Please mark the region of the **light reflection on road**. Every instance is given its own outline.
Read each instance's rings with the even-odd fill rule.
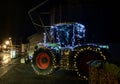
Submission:
[[[10,62],[11,61],[10,54],[6,52],[0,52],[0,65],[4,65]]]

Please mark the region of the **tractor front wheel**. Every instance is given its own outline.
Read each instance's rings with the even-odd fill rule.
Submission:
[[[52,51],[51,49],[45,48],[42,48],[38,49],[38,50],[34,52],[33,59],[33,61],[32,66],[34,70],[37,75],[46,75],[52,73],[54,70],[54,68],[56,60],[55,55]]]

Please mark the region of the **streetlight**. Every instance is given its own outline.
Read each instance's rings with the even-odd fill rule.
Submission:
[[[3,45],[3,48],[6,49],[8,47],[5,45]]]
[[[5,41],[5,44],[8,45],[10,44],[10,41],[6,40],[8,41]]]

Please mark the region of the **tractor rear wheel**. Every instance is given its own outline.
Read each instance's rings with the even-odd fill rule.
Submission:
[[[74,57],[75,58],[74,63],[75,71],[77,72],[78,76],[79,76],[84,79],[84,78],[87,79],[89,74],[88,71],[89,73],[89,67],[87,63],[88,62],[92,60],[106,60],[106,58],[102,53],[101,51],[96,48],[88,47],[84,47],[86,48],[80,48],[82,49],[78,50]]]

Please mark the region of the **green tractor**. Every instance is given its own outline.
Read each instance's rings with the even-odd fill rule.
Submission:
[[[60,4],[58,4],[58,5],[60,9],[59,8],[56,12],[54,9],[55,6],[57,6],[56,3],[54,7],[53,5],[54,4],[49,3],[49,0],[45,0],[45,1],[28,11],[29,16],[32,22],[35,27],[39,27],[39,30],[42,32],[44,28],[44,42],[42,44],[41,42],[37,44],[36,43],[34,54],[33,52],[32,56],[29,56],[32,66],[36,74],[41,76],[45,76],[55,72],[55,71],[59,69],[63,69],[75,71],[77,75],[81,78],[87,79],[88,77],[89,70],[88,69],[88,63],[92,60],[108,60],[110,59],[109,54],[109,47],[108,45],[104,45],[91,43],[87,43],[85,38],[85,34],[86,30],[84,25],[77,22],[68,23],[64,23],[54,24],[55,17],[55,13],[59,10],[61,12],[63,12],[62,9],[60,8],[63,5]],[[49,7],[49,11],[47,6],[47,13],[46,10],[40,10],[43,6],[44,8],[46,3],[46,6],[51,5],[53,6],[50,6],[54,8],[50,8]],[[47,23],[49,20],[48,15],[50,18],[51,24],[49,24],[53,26],[47,26],[43,23]],[[42,19],[43,17],[43,21]],[[43,29],[41,29],[42,27]]]
[[[88,77],[88,73],[89,73],[88,69],[88,65],[87,63],[92,60],[109,60],[109,56],[108,52],[109,47],[108,45],[104,45],[91,43],[87,43],[85,40],[85,30],[86,32],[85,26],[79,23],[75,22],[76,23],[62,23],[56,24],[52,26],[50,26],[50,30],[49,30],[48,34],[44,33],[44,41],[43,43],[39,43],[36,45],[34,53],[31,59],[31,63],[34,70],[37,75],[44,76],[48,75],[55,72],[59,67],[59,69],[63,69],[75,71],[77,75],[81,78],[87,79]],[[48,43],[47,41],[48,35],[49,33],[49,39],[51,39]]]

